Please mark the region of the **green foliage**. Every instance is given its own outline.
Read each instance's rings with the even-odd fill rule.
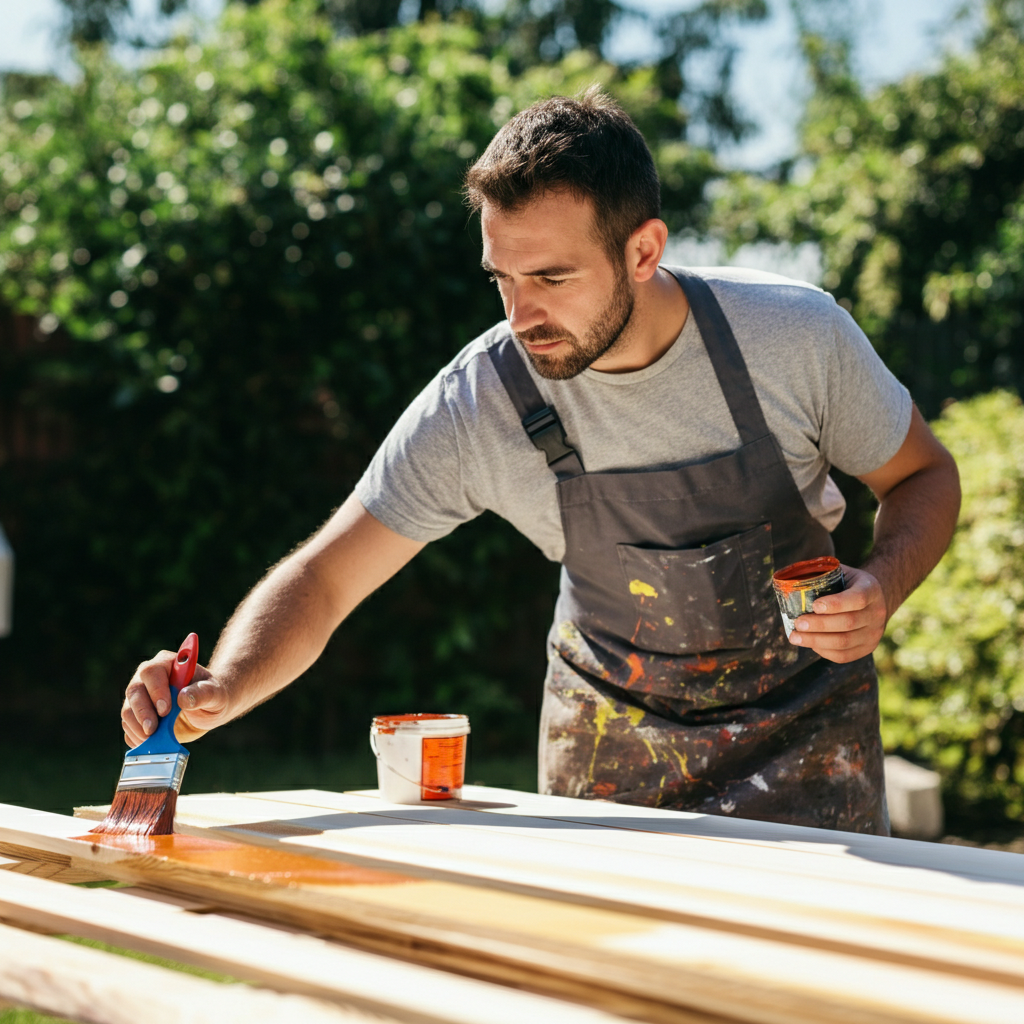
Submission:
[[[948,54],[934,73],[912,75],[867,96],[849,70],[848,45],[811,34],[804,41],[815,92],[805,114],[800,158],[783,166],[777,180],[737,175],[718,201],[718,225],[735,244],[758,239],[819,242],[823,251],[825,287],[839,295],[874,341],[889,365],[907,381],[919,402],[934,414],[946,396],[963,396],[999,385],[1024,386],[1024,321],[1020,313],[1024,290],[1024,7],[1019,0],[992,0],[984,6],[984,25],[969,52]]]
[[[958,460],[965,500],[950,550],[930,576],[894,615],[876,655],[881,681],[883,739],[887,750],[899,750],[940,770],[954,810],[974,804],[1019,820],[1024,818],[1024,479],[1024,407],[1016,396],[1002,390],[951,405],[934,425],[935,432]]]
[[[769,11],[765,0],[704,0],[686,9],[658,16],[615,0],[505,0],[500,5],[486,0],[424,0],[411,4],[395,0],[315,0],[302,0],[306,11],[325,16],[335,31],[349,36],[384,31],[415,20],[428,23],[443,20],[473,27],[480,35],[483,50],[505,62],[515,77],[538,65],[556,65],[571,54],[582,50],[599,59],[606,57],[605,46],[617,28],[629,21],[647,23],[660,53],[651,69],[662,106],[672,111],[671,122],[684,133],[691,122],[701,127],[712,141],[741,138],[754,127],[737,107],[732,96],[732,65],[736,47],[730,36],[733,25],[762,21]],[[159,19],[144,26],[132,18],[132,0],[59,0],[66,12],[65,35],[75,43],[86,46],[135,34],[130,43],[137,47],[156,46],[162,26]],[[172,16],[189,7],[189,0],[161,0],[154,15]],[[701,60],[703,74],[692,75],[689,68],[695,57]],[[252,6],[262,0],[235,0]]]
[[[0,1024],[72,1024],[65,1019],[47,1016],[25,1008],[11,1007],[6,1009],[0,1008]]]
[[[649,68],[621,71],[582,50],[514,77],[471,25],[433,20],[371,35],[338,38],[315,0],[268,0],[255,7],[232,6],[203,46],[185,38],[155,53],[139,70],[120,67],[97,50],[83,51],[80,82],[7,78],[0,120],[0,298],[11,310],[39,318],[38,342],[0,352],[0,406],[70,438],[70,454],[47,461],[0,461],[0,515],[18,556],[15,631],[0,647],[7,727],[71,736],[100,721],[116,736],[120,695],[136,662],[196,629],[207,653],[224,620],[261,573],[319,525],[346,496],[401,409],[458,349],[502,314],[479,266],[479,241],[459,201],[462,171],[511,113],[544,95],[604,82],[653,135],[679,137],[680,115],[666,108]],[[477,751],[511,752],[532,745],[556,571],[514,531],[486,516],[435,545],[352,617],[302,683],[227,731],[241,748],[258,740],[290,749],[329,750],[351,735],[362,744],[369,714],[420,707],[457,708],[474,716]],[[667,178],[667,216],[694,225],[703,184],[717,173],[712,159],[678,141],[654,149]]]

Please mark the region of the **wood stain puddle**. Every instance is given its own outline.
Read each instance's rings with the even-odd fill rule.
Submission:
[[[271,848],[178,834],[147,837],[91,833],[72,839],[88,844],[96,853],[100,848],[121,851],[127,854],[152,858],[172,866],[188,867],[274,885],[293,886],[307,885],[332,886],[397,885],[420,880],[397,873],[337,862]]]

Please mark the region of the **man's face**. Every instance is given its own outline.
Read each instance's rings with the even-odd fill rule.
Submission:
[[[633,309],[634,293],[624,265],[615,266],[593,231],[594,210],[590,200],[580,201],[565,193],[546,193],[520,209],[508,214],[486,202],[482,208],[483,266],[496,279],[509,324],[539,374],[550,379],[570,379],[612,350],[627,328]]]

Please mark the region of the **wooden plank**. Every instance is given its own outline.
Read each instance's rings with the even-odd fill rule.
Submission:
[[[786,848],[824,856],[848,858],[851,854],[873,863],[920,868],[1020,884],[1024,882],[1024,867],[1018,854],[848,832],[624,804],[600,800],[584,800],[479,786],[465,786],[462,805],[485,813],[520,814],[644,831]],[[379,800],[376,790],[362,790],[352,794]],[[284,794],[272,793],[274,799],[284,799]]]
[[[249,1024],[256,1021],[266,1024],[369,1024],[381,1018],[315,1001],[309,998],[257,990],[245,985],[214,982],[0,924],[0,998],[44,1013],[99,1024]]]
[[[0,857],[0,869],[22,874],[31,874],[38,877],[49,878],[73,884],[107,881],[104,877],[93,872],[70,867],[70,860],[66,857],[61,857],[41,851],[31,859],[23,859]]]
[[[764,1024],[923,1024],[1017,1024],[1024,1019],[1024,991],[1011,985],[953,976],[943,968],[909,967],[722,931],[450,883],[398,878],[367,880],[363,869],[293,854],[182,836],[155,837],[130,843],[97,836],[94,842],[73,838],[80,821],[0,806],[0,842],[42,847],[147,886],[220,900],[247,913],[345,937],[348,941],[485,976],[513,978],[527,987],[562,986],[600,1005],[609,992],[634,997],[639,1018],[671,1021],[675,1009]]]
[[[684,1024],[704,1024],[709,1015],[677,1004],[686,998],[685,978],[682,993],[675,992],[662,972],[627,963],[614,983],[606,983],[610,970],[621,959],[609,953],[595,966],[592,955],[572,950],[558,962],[556,943],[544,946],[509,931],[445,919],[446,909],[459,906],[464,893],[456,887],[424,885],[410,907],[408,899],[380,900],[380,892],[389,883],[407,895],[410,878],[341,868],[293,854],[266,859],[250,857],[248,848],[222,843],[191,844],[182,836],[133,841],[78,837],[83,822],[57,815],[0,805],[0,854],[20,856],[42,852],[101,870],[120,880],[202,900],[252,916],[344,939],[354,945],[582,1002],[642,1020]],[[469,907],[470,916],[485,922],[533,920],[532,903],[493,904]],[[593,927],[593,917],[560,922],[565,930]],[[667,1003],[648,994],[661,988],[672,997]],[[701,978],[699,988],[714,988]]]
[[[877,870],[897,877],[878,889],[819,880],[795,868],[785,875],[751,866],[749,850],[739,849],[749,860],[742,868],[707,862],[709,853],[687,849],[703,841],[657,836],[632,836],[617,830],[568,829],[570,840],[593,844],[595,835],[626,850],[573,849],[569,841],[547,843],[513,829],[432,825],[391,818],[390,813],[318,815],[284,821],[270,819],[291,805],[248,797],[181,797],[178,828],[195,835],[220,835],[346,859],[359,856],[364,864],[421,869],[425,877],[486,882],[498,888],[554,899],[577,898],[593,906],[646,914],[668,920],[913,965],[942,962],[946,971],[1018,985],[1024,980],[1024,916],[1020,912],[1019,889],[954,878],[950,884],[967,892],[945,892],[940,879],[921,872],[930,886],[924,894],[898,884],[905,870],[882,866]],[[421,812],[461,820],[468,812],[413,807],[400,813]],[[686,843],[685,872],[680,873],[680,856],[664,855],[669,845]],[[536,833],[547,838],[561,833],[555,822]],[[653,841],[663,855],[644,853]]]
[[[840,845],[769,842],[693,837],[683,832],[634,830],[605,826],[600,818],[588,820],[511,813],[491,806],[486,816],[475,814],[472,806],[434,804],[411,806],[389,804],[364,794],[337,794],[320,791],[305,791],[291,795],[279,793],[231,795],[275,801],[281,811],[278,818],[290,821],[297,834],[312,817],[287,814],[279,805],[289,802],[333,811],[356,812],[412,821],[464,825],[482,824],[487,832],[555,839],[639,854],[659,852],[696,861],[743,868],[755,863],[758,870],[841,881],[845,886],[853,882],[928,893],[956,894],[983,899],[988,892],[996,903],[1016,899],[1024,910],[1024,876],[1019,855],[960,847],[941,847],[941,859],[930,856],[937,845],[870,836],[861,838],[889,847],[924,849],[928,855],[920,865],[907,854],[882,857],[847,851]],[[186,797],[189,815],[207,816],[209,804],[224,800],[226,794]],[[588,806],[592,802],[526,795],[528,799]],[[103,812],[103,808],[81,809],[93,817]],[[1013,888],[994,890],[991,883],[1005,883]],[[828,856],[814,856],[822,850],[830,851]]]
[[[288,993],[298,993],[418,1024],[470,1024],[614,1024],[623,1018],[593,1009],[461,977],[340,946],[312,936],[219,915],[188,913],[179,900],[147,898],[136,892],[72,888],[33,877],[0,875],[0,919],[37,930],[89,938],[190,964]]]
[[[403,815],[418,820],[431,820],[429,815],[467,810],[497,819],[528,818],[535,822],[558,822],[584,830],[605,829],[705,840],[716,858],[723,856],[723,846],[742,850],[752,845],[765,852],[759,858],[783,851],[792,862],[794,852],[830,859],[815,867],[809,858],[802,859],[800,868],[835,877],[834,864],[839,859],[844,880],[858,862],[869,865],[874,878],[882,877],[881,866],[940,873],[966,879],[1024,885],[1024,859],[1013,853],[860,834],[597,801],[580,800],[475,786],[464,787],[465,799],[449,806],[436,802],[419,806],[390,804],[381,800],[374,789],[341,794],[318,790],[278,791],[246,795],[282,802],[334,809]],[[912,877],[900,872],[900,885],[905,885]]]
[[[678,859],[686,859],[689,879],[698,871],[709,872],[699,883],[713,888],[714,869],[735,868],[739,873],[755,868],[750,896],[763,889],[765,873],[772,875],[772,888],[791,886],[796,878],[800,894],[807,892],[808,879],[839,881],[845,888],[857,883],[891,891],[884,897],[909,892],[986,901],[999,906],[1015,905],[1024,911],[1024,888],[1010,880],[1001,886],[993,876],[983,881],[976,875],[880,864],[855,857],[841,859],[802,856],[803,851],[785,847],[755,846],[740,842],[712,841],[681,836],[642,833],[544,818],[480,816],[456,807],[400,807],[346,794],[323,793],[320,808],[309,806],[306,813],[290,811],[284,801],[270,800],[263,794],[215,794],[181,797],[179,820],[184,827],[244,827],[260,840],[327,847],[338,841],[342,833],[353,840],[378,834],[388,840],[377,844],[380,850],[394,849],[396,855],[385,860],[413,864],[417,861],[398,852],[411,837],[430,848],[429,831],[390,828],[384,833],[379,818],[411,823],[468,827],[481,835],[569,842],[629,856],[660,855],[673,860],[661,862],[669,880],[678,876]],[[579,849],[573,856],[590,866],[605,863],[600,851]],[[106,811],[104,807],[75,809],[81,816],[100,819]],[[320,813],[316,810],[364,815],[361,819]],[[315,837],[329,832],[332,837],[328,845]],[[633,869],[632,874],[647,877],[647,873]],[[500,851],[509,845],[492,843]],[[1003,854],[1010,859],[1019,859],[1017,854]],[[264,805],[252,804],[253,800],[266,800]],[[994,853],[967,849],[967,853]],[[904,840],[884,840],[898,845]],[[359,854],[354,846],[347,852]]]
[[[30,875],[38,878],[54,880],[70,884],[92,883],[106,881],[103,877],[92,872],[79,869],[65,868],[50,862],[34,860],[16,860],[0,859],[0,870],[8,871],[14,874]]]

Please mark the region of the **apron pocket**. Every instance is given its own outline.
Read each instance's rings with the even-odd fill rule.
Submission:
[[[638,617],[631,643],[643,651],[670,654],[695,654],[706,651],[750,648],[756,643],[752,600],[760,599],[773,570],[770,523],[755,528],[694,549],[651,549],[622,544],[616,545],[626,584]],[[756,578],[748,580],[748,566]]]

